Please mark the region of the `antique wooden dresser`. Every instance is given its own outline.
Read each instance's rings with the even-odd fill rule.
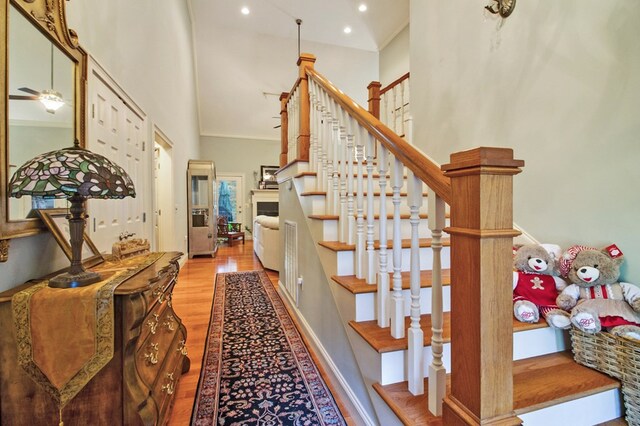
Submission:
[[[63,409],[62,416],[65,426],[76,425],[162,425],[167,423],[179,379],[190,367],[186,346],[186,330],[172,307],[172,292],[177,281],[179,252],[159,254],[155,261],[116,287],[114,294],[114,356]],[[16,339],[12,315],[11,298],[16,292],[29,288],[33,283],[27,284],[0,294],[0,424],[17,426],[21,425],[58,424],[59,412],[57,404],[46,392],[27,375],[17,361]]]

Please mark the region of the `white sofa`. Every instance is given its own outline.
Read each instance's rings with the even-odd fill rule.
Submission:
[[[279,245],[280,244],[279,227],[279,218],[260,215],[254,218],[253,225],[253,241],[254,251],[260,260],[264,268],[278,271],[281,263],[282,255]]]

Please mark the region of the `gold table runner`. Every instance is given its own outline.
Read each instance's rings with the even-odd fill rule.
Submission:
[[[150,253],[145,255],[126,259],[120,262],[108,261],[92,269],[101,273],[103,279],[99,282],[82,288],[62,289],[48,287],[46,280],[15,294],[12,299],[13,318],[18,348],[18,361],[29,376],[53,398],[61,409],[112,359],[114,350],[114,302],[113,293],[117,286],[159,259],[164,253]]]

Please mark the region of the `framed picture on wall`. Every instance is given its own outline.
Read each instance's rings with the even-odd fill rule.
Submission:
[[[275,174],[279,167],[277,166],[269,166],[261,165],[261,181],[264,182],[264,187],[268,189],[277,188],[277,182]]]
[[[72,256],[71,250],[70,237],[69,222],[67,218],[67,209],[55,208],[57,209],[41,209],[37,210],[38,214],[56,240],[58,244],[62,249],[66,256],[71,260]],[[91,240],[86,232],[84,232],[84,239],[82,247],[82,265],[88,268],[103,262],[104,258],[96,246]]]

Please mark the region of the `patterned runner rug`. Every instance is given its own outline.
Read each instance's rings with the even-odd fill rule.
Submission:
[[[200,378],[191,421],[191,425],[342,425],[346,424],[329,390],[320,375],[302,339],[278,294],[263,270],[237,273],[217,274],[212,313]]]

